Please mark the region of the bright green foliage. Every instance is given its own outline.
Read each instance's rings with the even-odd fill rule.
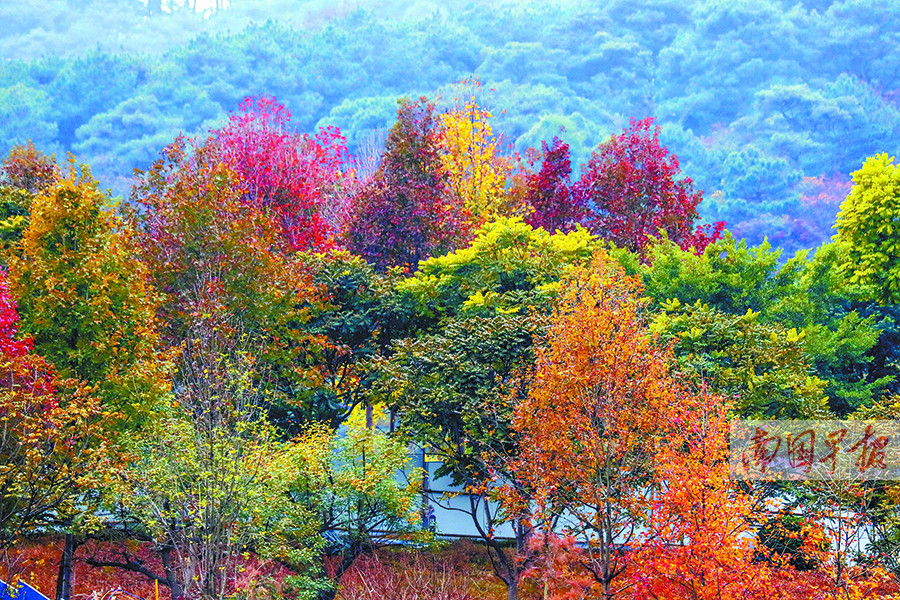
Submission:
[[[156,315],[157,297],[150,286],[146,269],[135,257],[132,233],[113,213],[110,200],[85,168],[79,173],[73,165],[66,176],[40,193],[34,200],[30,222],[19,247],[9,263],[11,291],[19,303],[23,333],[34,337],[34,348],[54,366],[61,379],[72,378],[99,388],[100,397],[107,406],[121,413],[135,425],[145,418],[168,387],[168,361],[160,354]]]
[[[814,375],[803,345],[804,332],[793,329],[787,330],[777,325],[760,322],[759,313],[748,310],[743,316],[724,313],[699,302],[686,306],[675,300],[664,304],[651,327],[665,339],[677,339],[675,347],[683,369],[690,375],[707,381],[716,393],[738,396],[736,406],[742,415],[769,418],[820,418],[828,414],[825,390],[827,383]]]
[[[839,265],[846,260],[847,247],[841,244],[826,244],[819,248],[812,259],[797,262],[792,293],[775,307],[772,315],[787,326],[803,327],[806,334],[805,348],[821,378],[829,380],[827,392],[832,410],[841,415],[871,404],[896,391],[898,322],[896,307],[882,306],[872,300],[863,300],[865,286],[848,284]]]
[[[426,541],[428,537],[418,530],[421,476],[417,469],[409,469],[409,452],[405,439],[381,430],[377,425],[386,425],[387,415],[382,404],[368,411],[363,406],[354,411],[343,430],[337,434],[322,424],[313,425],[295,440],[297,471],[291,487],[292,497],[317,516],[321,530],[333,532],[326,551],[329,556],[341,558],[334,564],[336,578],[345,571],[359,554],[370,551],[381,545],[385,536],[397,539]],[[410,478],[402,480],[396,476],[404,469]]]
[[[752,248],[728,235],[699,256],[666,242],[659,243],[651,250],[649,263],[641,263],[631,254],[617,250],[617,257],[631,272],[641,274],[654,308],[658,309],[676,298],[682,306],[699,303],[737,319],[752,310],[760,324],[788,330],[795,329],[803,334],[800,344],[807,361],[817,377],[828,382],[826,392],[832,409],[842,414],[875,400],[893,385],[894,320],[889,309],[861,300],[865,288],[847,284],[838,266],[846,257],[846,248],[839,244],[824,245],[810,260],[802,252],[782,264],[778,260],[781,251],[774,251],[766,244]]]
[[[745,241],[737,241],[729,232],[724,239],[709,246],[708,250],[699,256],[683,251],[674,244],[663,241],[651,248],[647,263],[639,267],[644,280],[646,292],[653,299],[679,298],[683,303],[692,303],[700,299],[728,312],[743,312],[749,309],[760,311],[766,308],[783,295],[784,279],[779,272],[780,249],[773,251],[768,243],[755,247],[748,247]]]
[[[701,301],[727,313],[741,314],[749,310],[760,312],[762,320],[779,322],[791,327],[806,327],[816,323],[832,324],[840,319],[860,297],[859,287],[847,286],[835,263],[839,258],[841,249],[832,245],[822,247],[810,261],[803,252],[784,262],[780,262],[781,250],[773,250],[767,242],[750,248],[744,240],[737,241],[730,233],[699,256],[682,250],[673,244],[663,241],[652,248],[649,262],[641,264],[631,255],[617,250],[617,258],[633,273],[641,273],[646,291],[657,306],[668,299],[676,298],[686,305]]]
[[[728,232],[724,238],[709,246],[708,250],[699,256],[682,250],[674,244],[664,241],[657,244],[651,249],[648,262],[640,264],[629,255],[617,252],[618,259],[631,271],[642,274],[647,294],[657,303],[674,297],[689,305],[700,300],[726,312],[742,313],[749,309],[763,313],[763,319],[783,321],[797,327],[831,318],[831,313],[859,298],[859,289],[849,288],[833,264],[837,248],[825,245],[811,261],[803,251],[786,261],[781,261],[782,251],[765,242],[757,246],[749,246],[745,240],[737,240]]]
[[[480,228],[471,244],[466,248],[421,262],[414,277],[400,283],[397,290],[412,295],[427,314],[439,317],[460,314],[492,314],[496,312],[519,312],[524,305],[541,305],[555,294],[556,283],[569,265],[588,262],[600,244],[594,236],[580,228],[573,232],[551,234],[541,229],[535,229],[518,218],[500,217]]]
[[[900,302],[900,169],[886,153],[867,158],[861,169],[852,174],[854,184],[837,217],[838,241],[848,246],[846,260],[842,265],[847,271],[851,282],[872,286],[871,294],[883,304]]]

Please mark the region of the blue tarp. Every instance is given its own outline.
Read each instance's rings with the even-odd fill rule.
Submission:
[[[49,600],[48,598],[26,583],[20,583],[16,589],[11,588],[8,584],[0,580],[0,600]]]

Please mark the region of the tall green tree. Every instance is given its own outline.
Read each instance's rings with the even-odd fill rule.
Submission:
[[[846,260],[842,265],[847,271],[852,282],[871,286],[873,296],[884,304],[894,304],[900,302],[900,168],[894,163],[895,159],[884,153],[866,159],[861,169],[852,174],[854,185],[842,205],[837,217],[837,240],[847,246]]]
[[[832,410],[841,415],[876,401],[895,389],[894,351],[896,334],[892,309],[866,299],[865,286],[849,284],[839,265],[846,260],[846,246],[828,243],[810,257],[804,252],[782,262],[780,250],[774,250],[767,244],[752,247],[728,234],[700,256],[683,250],[671,242],[656,244],[643,264],[632,254],[621,252],[617,256],[642,277],[661,332],[673,327],[680,330],[676,351],[682,358],[689,355],[717,365],[740,369],[751,368],[756,377],[785,367],[794,373],[774,397],[793,398],[788,404],[801,402],[795,391],[817,388],[804,385],[807,376],[827,383],[823,391]],[[774,360],[792,345],[794,357],[777,365]],[[761,388],[747,388],[743,393],[767,402]],[[731,348],[731,358],[725,358],[724,347]]]
[[[286,383],[286,393],[296,398],[296,402],[279,406],[272,415],[285,431],[294,431],[312,421],[322,421],[336,429],[358,406],[370,406],[380,400],[378,362],[392,354],[394,341],[408,336],[431,321],[410,298],[397,292],[396,285],[405,278],[398,268],[382,273],[365,260],[346,251],[335,250],[316,254],[304,254],[298,257],[310,275],[312,284],[320,300],[310,306],[308,321],[297,326],[315,342],[306,345],[295,357],[293,367],[300,365],[309,372],[309,378]]]

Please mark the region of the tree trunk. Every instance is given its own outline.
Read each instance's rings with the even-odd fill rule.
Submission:
[[[507,596],[508,600],[518,600],[518,592],[517,581],[507,582]]]
[[[166,582],[170,590],[172,600],[185,600],[184,591],[177,579],[176,574],[171,564],[171,555],[172,549],[169,547],[164,547],[160,553],[160,556],[166,578]]]
[[[337,592],[337,586],[321,591],[318,596],[318,600],[335,600]]]
[[[71,595],[73,580],[73,559],[75,551],[78,545],[75,538],[74,534],[65,533],[64,546],[59,566],[55,599],[58,600],[71,600]]]
[[[342,555],[341,562],[336,566],[332,581],[333,585],[329,588],[318,593],[318,600],[334,600],[337,594],[339,581],[341,577],[352,565],[356,557],[362,552],[354,551],[352,545],[348,555]]]
[[[508,600],[518,600],[518,585],[521,574],[521,570],[517,564],[515,556],[511,559],[506,553],[502,545],[488,533],[492,528],[492,519],[487,498],[482,498],[484,502],[485,518],[488,531],[482,526],[478,517],[477,503],[474,494],[469,493],[470,509],[469,513],[480,536],[484,540],[489,558],[495,574],[507,587]],[[521,531],[517,522],[514,526],[517,539],[516,554],[524,541],[519,539]],[[471,488],[473,484],[467,480],[466,487]],[[425,465],[423,449],[423,467]]]

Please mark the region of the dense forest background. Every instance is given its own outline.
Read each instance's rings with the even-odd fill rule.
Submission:
[[[837,208],[850,189],[850,176],[868,155],[900,151],[900,8],[897,3],[868,0],[739,1],[673,0],[532,3],[375,1],[273,0],[268,2],[172,0],[3,0],[0,17],[0,154],[31,138],[39,149],[62,156],[68,151],[91,166],[103,184],[127,196],[134,168],[146,169],[177,133],[201,134],[222,123],[246,95],[270,94],[286,105],[303,131],[337,124],[354,154],[377,156],[397,112],[397,98],[425,94],[442,102],[459,96],[457,82],[476,77],[482,84],[477,102],[494,113],[494,129],[519,153],[559,134],[572,148],[574,169],[587,161],[592,149],[635,117],[654,116],[662,127],[662,141],[680,158],[682,169],[705,192],[700,214],[708,221],[724,220],[735,235],[756,244],[765,238],[789,251],[815,246],[830,238]]]

